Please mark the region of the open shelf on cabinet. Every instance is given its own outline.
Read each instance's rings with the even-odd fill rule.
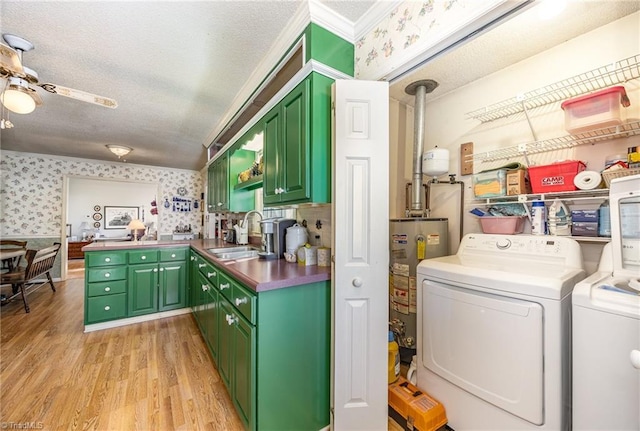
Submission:
[[[598,68],[517,96],[467,113],[465,117],[483,122],[492,121],[542,106],[605,88],[634,79],[640,78],[640,53],[631,57]]]
[[[244,182],[236,184],[234,187],[234,190],[253,190],[262,187],[263,183],[263,175],[259,175],[257,176],[251,177],[250,179]]]

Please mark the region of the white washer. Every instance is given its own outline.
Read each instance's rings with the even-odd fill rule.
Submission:
[[[418,360],[417,381],[420,388],[440,401],[445,407],[449,426],[455,430],[539,430],[569,431],[571,424],[570,294],[576,283],[584,278],[581,249],[577,242],[569,238],[545,236],[470,234],[464,237],[456,255],[425,260],[418,265]]]
[[[610,196],[612,240],[603,250],[598,271],[577,285],[572,295],[573,329],[573,424],[576,431],[593,430],[640,431],[640,175],[611,180]]]

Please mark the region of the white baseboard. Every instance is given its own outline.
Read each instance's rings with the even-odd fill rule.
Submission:
[[[192,312],[191,308],[184,308],[139,316],[100,323],[85,325],[84,329],[84,333],[124,326],[169,317],[190,313]]]

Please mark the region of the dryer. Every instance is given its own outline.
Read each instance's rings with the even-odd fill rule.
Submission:
[[[573,326],[573,423],[575,431],[594,430],[640,430],[640,174],[612,180],[610,186],[611,225],[612,229],[611,242],[604,247],[598,271],[577,285],[572,294]]]
[[[442,402],[446,410],[449,426],[455,430],[570,430],[571,426],[571,328],[570,324],[571,292],[576,283],[585,277],[580,246],[575,240],[563,237],[520,235],[467,234],[463,239],[455,255],[424,260],[418,267],[418,366],[417,375],[418,387]]]

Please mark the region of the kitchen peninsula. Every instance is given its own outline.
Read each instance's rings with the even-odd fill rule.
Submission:
[[[331,310],[330,267],[302,266],[283,260],[264,260],[257,258],[227,260],[215,258],[207,249],[230,246],[219,240],[192,240],[185,241],[103,242],[93,243],[83,248],[86,258],[85,287],[85,332],[192,312],[220,375],[247,430],[306,429],[321,429],[329,424]]]

